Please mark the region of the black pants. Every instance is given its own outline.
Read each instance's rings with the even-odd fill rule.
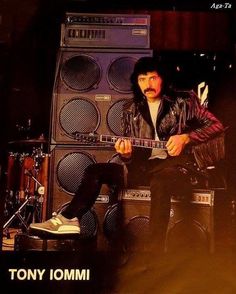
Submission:
[[[192,192],[192,187],[189,172],[189,163],[190,161],[189,156],[182,155],[184,156],[170,157],[164,160],[157,159],[150,162],[149,167],[151,199],[150,218],[150,232],[151,230],[150,246],[151,250],[159,249],[160,251],[164,250],[166,235],[170,216],[171,200],[171,196],[181,196],[183,208],[185,208],[185,214],[187,222],[188,220],[188,209]]]
[[[191,196],[191,185],[188,177],[182,171],[180,167],[185,166],[189,160],[187,156],[180,156],[176,157],[170,157],[164,160],[159,159],[155,159],[147,162],[146,167],[146,172],[141,174],[142,177],[148,177],[151,193],[150,223],[152,244],[159,244],[159,247],[163,247],[170,214],[171,196],[174,194],[179,193],[187,199]],[[123,176],[124,175],[123,166],[115,163],[96,163],[98,164],[91,165],[86,169],[81,183],[74,197],[62,214],[68,218],[72,218],[76,216],[80,218],[93,206],[99,194],[102,184],[106,184],[113,188],[113,197],[117,197],[119,190],[123,188],[124,179]]]
[[[107,184],[110,188],[111,192],[109,196],[114,198],[112,202],[116,202],[119,192],[124,186],[124,168],[122,165],[115,163],[97,163],[87,167],[84,173],[83,178],[79,187],[70,203],[62,213],[64,217],[70,218],[77,217],[80,219],[94,204],[99,194],[102,184]]]

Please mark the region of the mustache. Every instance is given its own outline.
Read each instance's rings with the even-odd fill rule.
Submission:
[[[151,91],[156,92],[155,89],[151,88],[148,88],[144,90],[144,94],[146,94],[146,92],[150,92]]]

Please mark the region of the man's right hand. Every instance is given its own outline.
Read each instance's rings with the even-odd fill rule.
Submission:
[[[130,140],[126,139],[119,138],[116,142],[114,147],[115,147],[117,153],[121,154],[122,157],[129,159],[131,157],[132,151],[132,145]]]

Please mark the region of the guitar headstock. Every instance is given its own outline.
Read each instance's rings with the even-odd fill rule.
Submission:
[[[95,143],[99,142],[99,135],[94,133],[84,134],[86,133],[76,133],[75,135],[75,139],[81,142],[82,143]]]

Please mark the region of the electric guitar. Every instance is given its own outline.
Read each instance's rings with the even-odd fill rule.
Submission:
[[[199,168],[202,169],[215,165],[215,163],[225,158],[224,134],[223,132],[216,136],[211,138],[205,142],[200,143],[196,145],[186,148],[187,153],[193,153],[194,156]],[[166,145],[167,141],[161,141],[150,139],[146,139],[131,137],[127,137],[111,135],[99,135],[94,133],[86,134],[77,133],[74,133],[75,139],[79,140],[81,143],[85,143],[96,144],[99,142],[106,143],[110,145],[114,145],[119,138],[123,139],[127,139],[131,141],[132,146],[144,148],[158,148],[163,150],[167,150]]]
[[[149,139],[145,139],[132,137],[128,137],[111,135],[99,135],[94,133],[86,134],[76,133],[75,136],[76,139],[84,143],[86,142],[88,143],[95,144],[99,142],[106,143],[110,145],[114,145],[119,138],[123,139],[127,139],[131,141],[132,146],[146,148],[157,148],[165,150],[167,150],[166,145],[167,141],[161,141]]]

